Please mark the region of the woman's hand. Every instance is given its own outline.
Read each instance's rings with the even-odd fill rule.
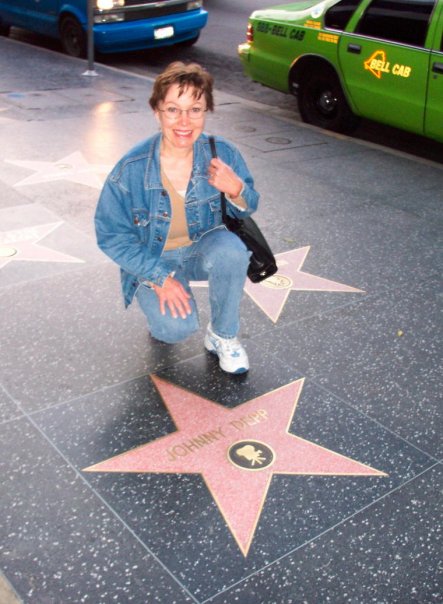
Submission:
[[[236,174],[229,165],[225,163],[219,158],[212,158],[209,166],[208,173],[209,177],[208,182],[220,191],[224,193],[232,199],[238,198],[243,188],[243,182]]]
[[[153,284],[153,288],[159,299],[161,315],[166,315],[166,307],[168,307],[173,318],[177,318],[179,316],[184,319],[193,312],[192,311],[189,301],[191,297],[180,282],[169,275],[164,282],[162,287]]]

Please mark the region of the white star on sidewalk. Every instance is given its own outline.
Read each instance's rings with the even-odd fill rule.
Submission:
[[[12,261],[62,262],[71,263],[83,263],[84,261],[75,257],[56,251],[56,250],[39,245],[39,241],[63,224],[63,222],[57,222],[2,232],[0,232],[0,269]]]
[[[110,172],[113,166],[106,164],[93,164],[88,162],[80,151],[78,151],[66,156],[55,162],[43,161],[5,160],[7,163],[35,171],[35,173],[16,183],[15,186],[21,186],[48,182],[61,181],[69,181],[98,189],[102,188],[105,176]]]

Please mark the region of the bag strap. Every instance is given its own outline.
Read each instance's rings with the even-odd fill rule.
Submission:
[[[221,200],[222,218],[224,224],[226,221],[226,214],[227,216],[226,207],[226,201],[225,194],[221,192],[220,195]],[[217,157],[216,147],[215,144],[215,140],[213,136],[209,136],[209,140],[211,151],[212,157],[215,158]]]

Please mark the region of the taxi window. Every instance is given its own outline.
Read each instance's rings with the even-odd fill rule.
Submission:
[[[355,32],[373,37],[420,47],[424,46],[429,20],[436,0],[373,0],[368,7]]]
[[[361,0],[342,0],[330,8],[325,14],[325,27],[338,30],[344,30],[358,5],[360,4]]]

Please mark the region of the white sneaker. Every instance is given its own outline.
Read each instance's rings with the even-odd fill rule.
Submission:
[[[219,364],[222,370],[229,373],[237,374],[246,373],[249,369],[249,361],[245,350],[237,338],[222,338],[214,333],[209,325],[208,326],[204,342],[205,347],[208,351],[217,355],[219,359]]]

